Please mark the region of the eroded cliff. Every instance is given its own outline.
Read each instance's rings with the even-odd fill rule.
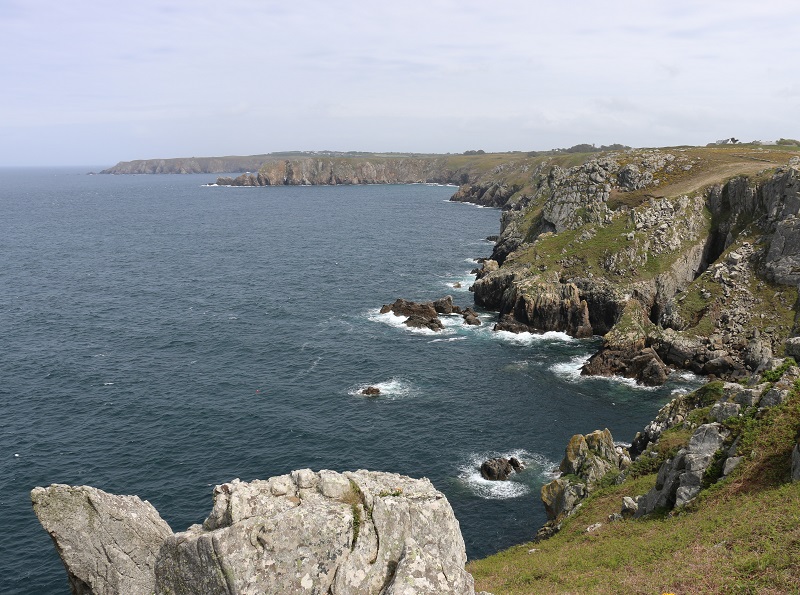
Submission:
[[[584,374],[624,375],[646,384],[661,384],[673,367],[729,378],[745,376],[784,351],[784,340],[796,334],[797,284],[800,279],[800,171],[800,157],[790,152],[740,148],[737,153],[681,148],[670,150],[634,150],[597,156],[568,169],[557,166],[532,170],[528,190],[510,198],[502,215],[502,229],[491,260],[484,264],[473,287],[477,304],[499,311],[501,321],[512,319],[535,332],[562,331],[579,338],[590,331],[604,336],[603,348],[584,366]]]

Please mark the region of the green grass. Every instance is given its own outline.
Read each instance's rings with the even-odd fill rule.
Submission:
[[[476,579],[476,590],[488,590],[496,595],[545,593],[666,593],[684,594],[707,593],[800,593],[800,482],[790,483],[791,453],[800,430],[800,397],[796,388],[784,404],[772,408],[760,417],[751,414],[741,426],[740,452],[748,450],[748,457],[727,479],[717,482],[681,511],[633,520],[608,522],[607,515],[619,511],[622,497],[644,494],[655,484],[655,474],[646,474],[597,491],[585,501],[579,511],[565,521],[561,531],[546,541],[521,545],[484,559],[471,561],[467,567]],[[712,383],[691,397],[700,405],[721,394],[721,383]],[[587,534],[586,527],[599,522],[604,524],[599,530]],[[685,437],[676,434],[670,440],[677,443]]]

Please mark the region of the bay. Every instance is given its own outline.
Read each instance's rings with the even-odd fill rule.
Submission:
[[[5,529],[0,534],[0,571],[8,593],[69,593],[65,575],[51,542],[30,509],[29,489],[53,483],[88,484],[113,493],[137,495],[152,502],[176,532],[202,520],[210,510],[212,486],[232,479],[266,478],[302,468],[345,470],[364,468],[427,477],[447,495],[460,522],[470,559],[531,539],[546,518],[537,492],[551,477],[570,435],[608,427],[617,440],[630,440],[675,390],[686,390],[695,380],[684,375],[653,391],[615,380],[579,378],[577,370],[599,340],[575,340],[556,333],[518,336],[491,332],[492,312],[481,312],[482,327],[465,327],[459,317],[448,317],[444,333],[413,332],[377,309],[399,297],[427,301],[450,293],[461,307],[473,303],[468,289],[476,258],[490,255],[492,244],[483,239],[499,230],[499,211],[447,202],[455,188],[423,185],[236,188],[207,186],[214,176],[88,176],[83,169],[0,170],[0,414],[0,506]],[[514,454],[529,466],[507,483],[481,480],[477,466],[487,457]],[[379,385],[383,395],[369,399],[358,394],[366,385]]]

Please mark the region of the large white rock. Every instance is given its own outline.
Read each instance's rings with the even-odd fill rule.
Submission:
[[[449,502],[427,479],[416,479],[389,473],[362,471],[342,473],[325,470],[316,473],[305,468],[286,475],[247,483],[237,480],[215,487],[213,510],[204,523],[174,535],[152,506],[133,496],[113,496],[89,487],[53,486],[32,491],[35,511],[54,540],[68,570],[73,592],[79,594],[205,595],[292,594],[349,595],[474,594],[473,578],[465,570],[466,557],[463,538]]]
[[[131,595],[152,595],[155,584],[153,572],[156,558],[162,544],[172,533],[168,525],[149,502],[140,500],[137,496],[117,496],[86,486],[75,487],[61,484],[54,484],[46,488],[38,487],[32,490],[31,497],[34,510],[45,530],[49,533],[66,568],[72,592],[81,595],[113,595],[125,593]]]

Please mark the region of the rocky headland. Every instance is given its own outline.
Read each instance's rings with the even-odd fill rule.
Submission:
[[[546,160],[527,171],[525,184],[520,181],[520,169],[500,170],[510,177],[490,181],[502,194],[502,228],[491,259],[485,261],[472,288],[477,305],[498,311],[502,330],[559,331],[577,337],[603,335],[603,347],[584,365],[583,374],[627,376],[648,385],[662,384],[674,368],[729,379],[741,378],[764,367],[774,355],[783,355],[785,341],[799,332],[795,321],[800,273],[800,157],[788,152],[771,153],[755,148],[734,154],[708,149],[677,149],[669,150],[634,150],[598,155],[568,169]],[[485,182],[462,187],[452,200],[483,199]]]

